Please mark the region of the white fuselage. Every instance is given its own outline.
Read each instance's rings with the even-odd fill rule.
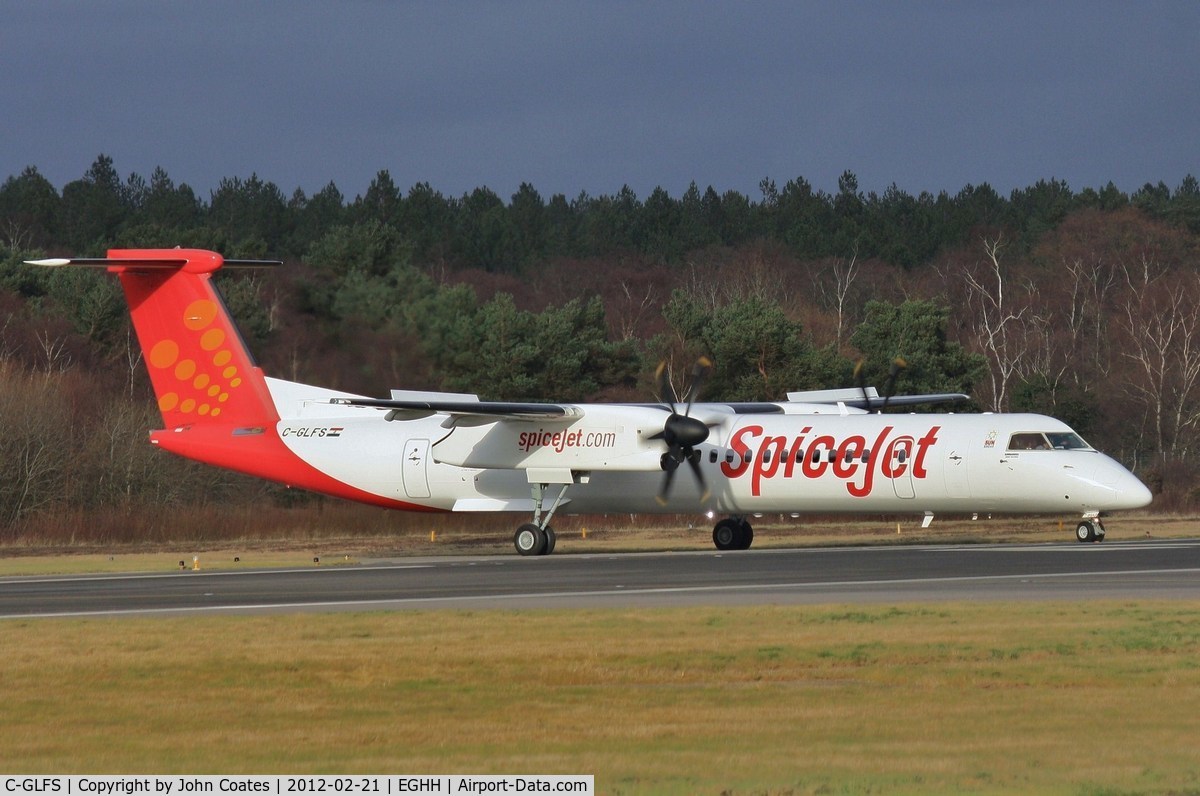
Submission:
[[[307,398],[298,386],[269,380],[281,411],[279,437],[299,457],[331,477],[380,497],[435,509],[459,511],[531,511],[531,485],[547,484],[554,493],[566,486],[559,513],[688,512],[703,510],[736,514],[768,512],[888,513],[1057,512],[1086,514],[1146,505],[1150,496],[1145,487],[1119,463],[1090,447],[1027,450],[1009,448],[1014,434],[1074,434],[1060,420],[1033,414],[873,414],[822,407],[820,413],[738,414],[718,404],[697,405],[695,414],[710,426],[709,439],[696,448],[711,496],[702,506],[700,489],[686,467],[680,468],[665,506],[658,501],[664,443],[655,437],[667,414],[657,406],[581,405],[578,417],[543,421],[481,420],[466,422],[439,413],[418,419],[386,421],[382,412],[367,408],[330,405],[328,391]],[[802,411],[785,403],[784,412]]]

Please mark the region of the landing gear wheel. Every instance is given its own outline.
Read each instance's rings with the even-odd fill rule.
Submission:
[[[544,532],[546,539],[546,545],[542,555],[550,555],[554,551],[556,544],[556,535],[552,527],[548,525],[544,528]]]
[[[546,552],[549,541],[547,533],[535,524],[528,523],[519,527],[514,536],[514,545],[518,553],[523,556],[533,556],[542,555]]]
[[[718,550],[725,551],[739,549],[737,545],[739,534],[738,530],[739,525],[734,519],[723,519],[716,524],[713,531],[713,540],[714,544]]]
[[[753,539],[753,530],[750,523],[743,519],[728,518],[718,522],[714,528],[713,535],[713,541],[718,550],[725,551],[750,549]]]
[[[743,520],[738,523],[737,530],[737,550],[746,550],[750,548],[752,544],[754,536],[752,526],[747,521]]]
[[[1097,540],[1097,530],[1095,524],[1089,520],[1083,520],[1078,525],[1076,531],[1077,540],[1081,543],[1089,543]]]

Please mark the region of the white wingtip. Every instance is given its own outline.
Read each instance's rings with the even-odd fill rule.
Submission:
[[[48,267],[59,267],[69,265],[72,260],[65,258],[51,258],[49,259],[23,261],[26,263],[24,264]]]

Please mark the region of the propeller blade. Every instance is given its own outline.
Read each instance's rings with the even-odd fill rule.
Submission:
[[[686,404],[685,415],[690,415],[690,410],[703,385],[712,369],[712,361],[705,356],[701,356],[694,365],[692,373],[691,380],[686,398]]]
[[[659,364],[656,370],[656,379],[658,386],[658,400],[668,406],[672,412],[675,412],[675,408],[678,401],[669,377],[666,360],[662,360]]]
[[[863,357],[857,359],[853,372],[854,382],[862,394],[864,403],[865,410],[869,413],[871,410],[871,399],[865,384],[863,373],[863,368],[865,361]]]
[[[678,463],[672,459],[673,465],[664,467],[664,478],[658,494],[656,495],[656,499],[659,504],[665,506],[668,502],[668,498]],[[664,464],[669,460],[665,459]]]
[[[695,477],[701,489],[700,503],[706,503],[710,496],[710,491],[708,487],[700,465],[698,456],[688,456],[688,462]]]
[[[902,357],[896,357],[891,364],[888,377],[885,386],[885,395],[881,411],[886,411],[888,403],[893,395],[895,390],[896,381],[900,372],[907,367],[907,363]]]
[[[684,414],[678,412],[679,399],[670,382],[666,361],[660,362],[655,374],[660,400],[670,412],[663,425],[662,431],[647,439],[662,439],[668,447],[661,457],[661,466],[664,471],[664,477],[656,499],[660,505],[666,506],[677,468],[686,460],[703,494],[701,502],[707,501],[710,493],[700,465],[700,454],[694,448],[707,440],[710,432],[707,423],[690,416],[692,406],[712,368],[712,362],[706,357],[700,357],[694,365],[685,398],[686,404]]]

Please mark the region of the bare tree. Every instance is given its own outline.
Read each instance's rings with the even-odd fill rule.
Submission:
[[[1143,256],[1138,264],[1122,268],[1127,290],[1120,308],[1119,321],[1126,335],[1123,356],[1134,365],[1135,376],[1127,380],[1127,390],[1145,408],[1157,449],[1165,457],[1183,459],[1189,454],[1200,417],[1200,304],[1200,275],[1192,274],[1178,279],[1151,258]]]
[[[982,239],[986,261],[975,268],[964,269],[962,277],[967,288],[968,320],[976,346],[987,356],[990,364],[991,410],[1006,411],[1010,383],[1025,368],[1030,357],[1030,341],[1033,331],[1042,323],[1034,319],[1030,304],[1031,288],[1027,285],[1020,292],[1012,286],[1007,270],[1001,263],[1002,236],[998,234],[994,239]]]
[[[855,279],[859,275],[858,252],[856,247],[849,260],[840,257],[834,258],[831,264],[819,272],[814,280],[815,285],[825,305],[834,311],[836,318],[836,350],[841,351],[847,323],[848,302]],[[831,279],[826,279],[827,273]]]

